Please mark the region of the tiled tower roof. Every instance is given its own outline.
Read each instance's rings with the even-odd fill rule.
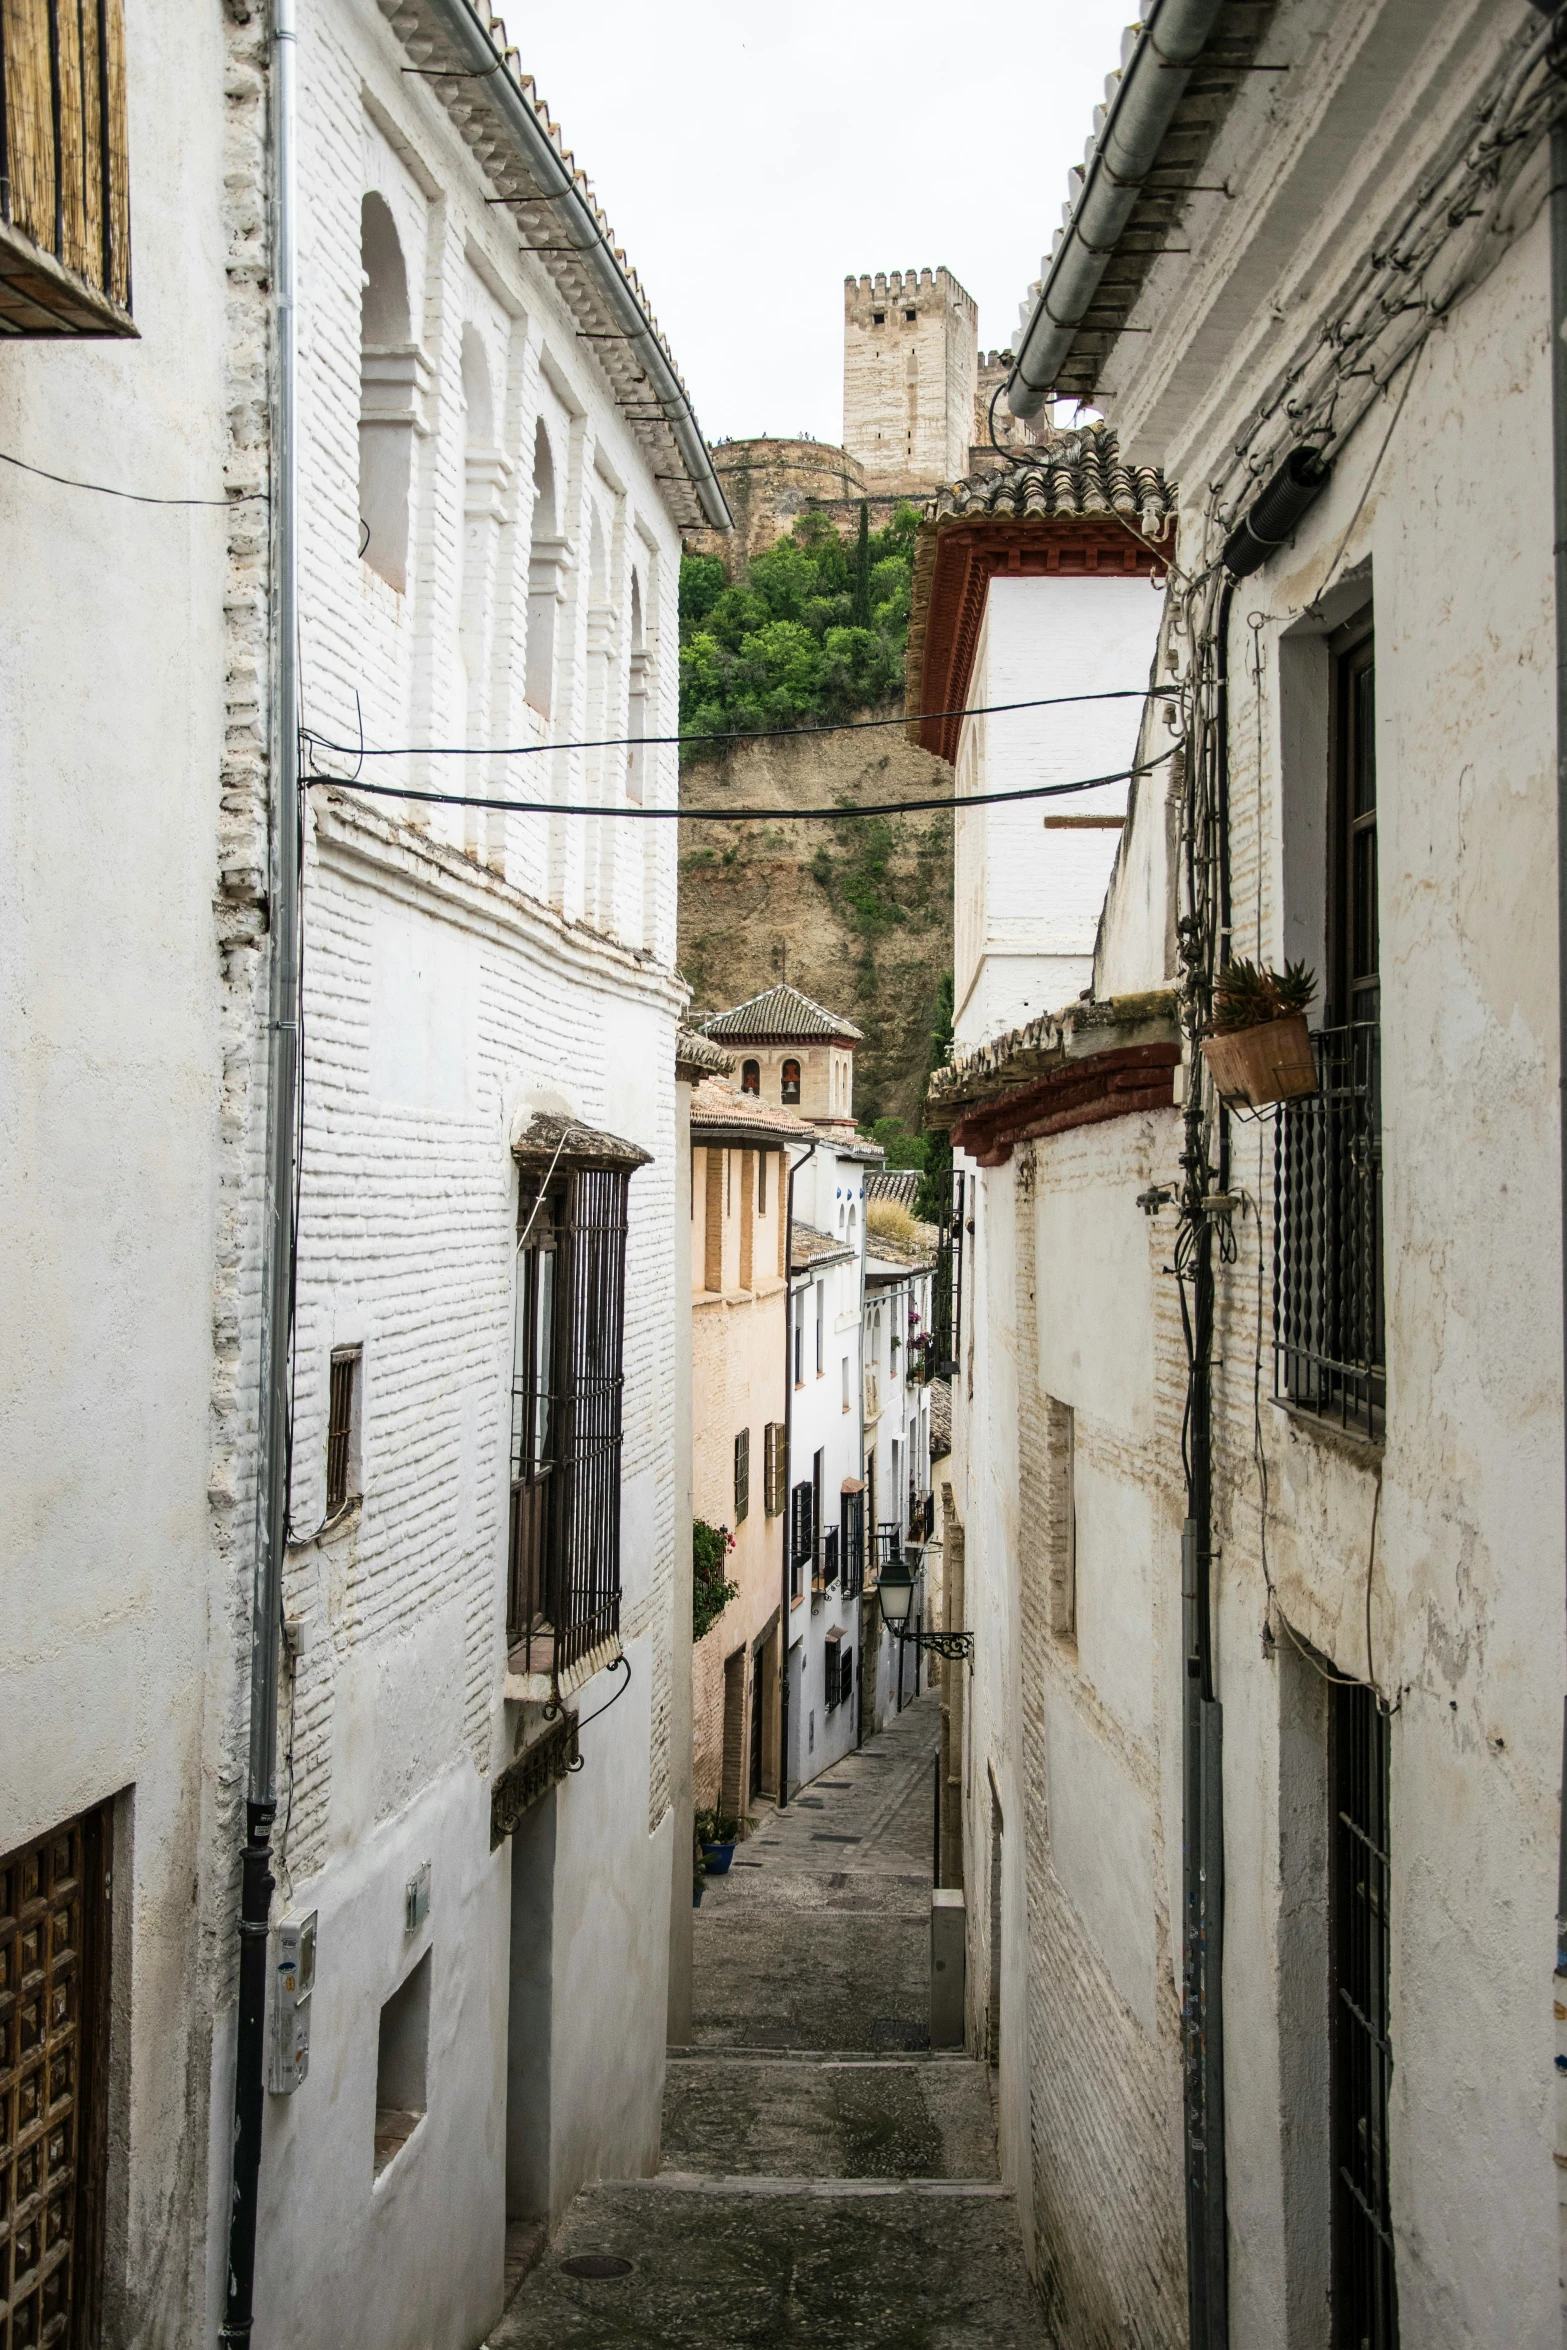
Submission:
[[[863,1032],[853,1022],[835,1014],[788,984],[778,984],[703,1023],[704,1034],[733,1041],[834,1040],[855,1042],[863,1040]]]

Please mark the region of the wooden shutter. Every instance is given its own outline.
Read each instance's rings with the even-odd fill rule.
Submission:
[[[786,1480],[785,1431],[783,1422],[767,1423],[764,1432],[764,1512],[767,1517],[778,1517],[783,1512]]]
[[[77,6],[70,0],[0,0],[0,329],[29,337],[132,335],[124,33],[121,0]]]
[[[813,1547],[813,1490],[809,1481],[802,1481],[793,1486],[791,1498],[791,1557],[797,1561],[809,1558]]]
[[[749,1455],[750,1433],[748,1428],[740,1431],[734,1439],[734,1513],[736,1526],[748,1516],[750,1495],[750,1464]]]

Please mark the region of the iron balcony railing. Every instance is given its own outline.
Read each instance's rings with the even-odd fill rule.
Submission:
[[[922,1367],[924,1375],[941,1380],[958,1376],[962,1341],[963,1250],[965,1230],[965,1172],[948,1166],[941,1179],[936,1215],[937,1253],[932,1285],[931,1326]]]
[[[864,1497],[860,1494],[845,1497],[842,1518],[840,1548],[841,1593],[846,1600],[857,1597],[863,1589],[865,1564]]]
[[[1279,1397],[1369,1437],[1382,1433],[1386,1390],[1383,1290],[1380,1041],[1376,1022],[1322,1030],[1312,1040],[1318,1075],[1318,1092],[1282,1105],[1276,1124],[1274,1296],[1275,1382]]]
[[[820,1604],[828,1588],[839,1581],[839,1530],[832,1527],[817,1537],[812,1558],[812,1604]]]

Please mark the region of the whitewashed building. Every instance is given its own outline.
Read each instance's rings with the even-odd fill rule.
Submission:
[[[227,1477],[213,1417],[239,1338],[217,1270],[229,1225],[231,1120],[221,1013],[229,973],[247,1001],[259,912],[226,849],[221,797],[265,769],[256,673],[230,664],[237,615],[265,571],[267,454],[232,346],[226,235],[258,181],[257,107],[223,91],[233,61],[220,11],[173,4],[80,11],[49,2],[20,22],[7,10],[0,127],[7,177],[0,246],[0,507],[0,1311],[6,1354],[0,1448],[0,2340],[191,2344],[210,2341],[208,2160],[227,2156],[226,2121],[211,2130],[214,2014],[232,1966],[233,1603],[248,1589],[249,1546],[232,1573],[212,1506]]]
[[[1136,465],[1101,512],[1132,552],[1173,557],[1129,804],[1081,995],[1023,1006],[1011,974],[1055,948],[1047,915],[1059,834],[1031,817],[1040,920],[1007,940],[991,1014],[962,1016],[951,1070],[938,1072],[931,1114],[949,1125],[970,1185],[964,1374],[954,1388],[967,1613],[979,1636],[963,1737],[970,2036],[997,2062],[1005,2174],[1061,2341],[1530,2346],[1561,2340],[1561,1978],[1550,1923],[1557,1913],[1564,1619],[1555,669],[1564,627],[1552,514],[1567,510],[1567,408],[1552,238],[1567,253],[1550,25],[1526,6],[1183,8],[1167,1],[1128,37],[1041,289],[1027,309],[1010,396],[1024,414],[1052,395],[1093,400]],[[1217,972],[1239,957],[1312,966],[1315,1090],[1261,1113],[1219,1101],[1197,1050]],[[993,930],[964,929],[964,903],[996,886],[991,834],[958,813],[959,1001],[976,1006]],[[1041,535],[1092,433],[1068,431],[1014,470]],[[954,637],[963,582],[943,588],[944,514],[929,524],[923,643]],[[976,789],[1036,782],[998,718],[970,753]],[[1084,689],[1051,630],[1015,672],[1020,696]],[[990,627],[1014,589],[1003,561],[988,585]],[[1106,588],[1061,590],[1085,626]]]
[[[656,395],[657,327],[601,216],[573,212],[574,166],[498,26],[454,0],[370,12],[329,1],[304,12],[299,52],[303,704],[312,735],[304,866],[303,1031],[295,1378],[275,1926],[314,1925],[309,2074],[266,2110],[255,2304],[270,2339],[468,2349],[500,2312],[505,2267],[586,2181],[656,2165],[675,1900],[689,1901],[690,1582],[688,1473],[677,1458],[676,1327],[686,1308],[684,1137],[676,1118],[675,826],[621,815],[675,802],[674,731],[680,526],[723,509]],[[542,811],[541,801],[604,811],[601,820]]]
[[[787,1746],[789,1787],[804,1785],[859,1743],[863,1641],[875,1604],[865,1597],[868,1516],[863,1474],[861,1320],[864,1268],[863,1192],[866,1167],[880,1162],[880,1151],[852,1141],[852,1125],[843,1131],[822,1130],[811,1153],[794,1151],[791,1238],[788,1428],[789,1498],[785,1535],[789,1580]]]

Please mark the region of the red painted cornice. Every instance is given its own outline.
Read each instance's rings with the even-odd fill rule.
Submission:
[[[990,582],[996,576],[1023,577],[1053,575],[1096,578],[1161,575],[1164,565],[1145,542],[1114,517],[991,516],[983,514],[940,524],[925,616],[918,707],[926,711],[960,711],[967,703]],[[954,716],[921,721],[920,744],[952,763],[956,758],[962,721]]]
[[[1005,1164],[1016,1144],[1140,1111],[1173,1106],[1173,1078],[1181,1048],[1173,1042],[1127,1047],[1066,1064],[1042,1079],[1017,1088],[958,1119],[950,1130],[953,1147],[986,1168]]]

